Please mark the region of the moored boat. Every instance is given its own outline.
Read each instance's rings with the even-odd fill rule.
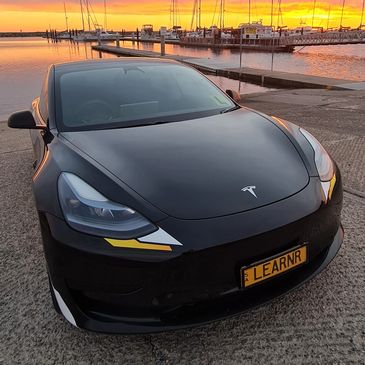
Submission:
[[[293,47],[281,44],[280,39],[281,33],[277,32],[270,26],[263,25],[261,21],[241,24],[236,28],[225,28],[221,29],[215,26],[203,30],[199,29],[197,32],[189,33],[184,37],[181,38],[180,45],[202,47],[239,49],[241,47],[248,50],[278,52],[291,52],[295,49]],[[241,35],[242,33],[242,40],[240,41]]]
[[[109,33],[104,30],[99,30],[94,31],[86,32],[88,31],[82,32],[81,32],[73,37],[73,40],[77,42],[91,42],[100,41],[112,41],[116,40],[117,36],[117,35],[113,33]]]

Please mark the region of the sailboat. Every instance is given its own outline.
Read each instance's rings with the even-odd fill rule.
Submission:
[[[235,49],[243,49],[260,51],[279,52],[292,52],[295,47],[279,44],[276,40],[279,36],[279,32],[274,30],[273,25],[263,25],[262,20],[256,21],[251,21],[251,1],[248,2],[249,10],[249,14],[248,23],[241,23],[235,28],[225,26],[225,22],[226,4],[224,0],[217,1],[217,18],[215,11],[212,23],[216,20],[219,26],[213,25],[209,29],[204,28],[203,30],[198,29],[187,34],[187,36],[181,38],[180,44],[186,46]],[[196,9],[193,15],[196,19]],[[193,19],[191,28],[193,28],[194,19]],[[240,40],[242,34],[242,42]]]
[[[82,22],[82,32],[81,32],[73,37],[73,40],[77,42],[92,42],[101,40],[102,41],[111,41],[116,40],[116,34],[112,33],[108,33],[103,27],[99,25],[92,6],[90,0],[80,0],[80,7]],[[106,27],[107,21],[106,4],[106,0],[104,0],[104,27]],[[88,30],[85,30],[85,17],[87,22]],[[91,30],[93,26],[94,30]]]
[[[181,31],[181,26],[178,24],[179,16],[178,0],[171,0],[170,14],[170,18],[171,28],[164,31],[164,35],[166,40],[178,41],[180,39]]]
[[[64,0],[63,4],[64,10],[65,21],[66,29],[64,32],[60,32],[57,36],[58,39],[61,40],[70,40],[71,38],[71,36],[68,24],[68,17],[67,15],[66,4]]]

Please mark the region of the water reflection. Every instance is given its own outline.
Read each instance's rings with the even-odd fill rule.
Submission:
[[[89,44],[64,41],[54,43],[41,38],[0,38],[0,120],[4,119],[15,110],[29,107],[32,99],[39,94],[45,72],[49,64],[68,61],[99,58],[113,58],[114,55],[102,54],[92,51]],[[365,80],[365,45],[348,45],[350,46],[318,47],[308,47],[298,52],[291,54],[275,54],[274,63],[274,70],[294,72],[355,80]],[[218,62],[223,62],[230,67],[239,67],[239,52],[235,50],[213,50],[206,48],[199,48],[181,47],[177,45],[166,45],[166,53],[183,55],[192,57],[211,58]],[[247,67],[270,69],[271,63],[271,55],[266,53],[245,52],[243,56],[243,65]],[[160,52],[160,44],[129,42],[121,42],[120,46]],[[223,78],[213,80],[221,83],[222,88],[235,88],[227,84],[227,80]],[[251,85],[245,85],[243,90],[250,90]]]
[[[56,43],[39,38],[27,38],[23,39],[13,38],[0,38],[0,120],[6,119],[8,115],[15,110],[25,108],[29,108],[32,99],[39,94],[44,75],[49,65],[55,63],[77,60],[91,59],[96,57],[95,51],[91,51],[90,46],[82,43],[56,42]]]
[[[237,91],[239,88],[239,81],[237,80],[229,79],[221,76],[217,76],[207,75],[208,78],[224,91],[228,89],[235,90]],[[263,92],[272,90],[276,90],[275,89],[265,88],[257,85],[245,83],[246,82],[241,82],[240,89],[240,94],[249,94],[259,92]]]
[[[114,58],[115,56],[106,54],[102,54],[91,49],[90,44],[80,43],[72,43],[68,41],[54,42],[39,38],[26,38],[22,39],[16,38],[0,38],[0,120],[4,120],[13,112],[20,109],[28,109],[33,98],[39,95],[44,76],[49,65],[55,63],[88,59],[105,58]],[[231,84],[225,84],[225,78],[213,78],[212,80],[217,83],[223,88],[238,88]],[[155,45],[151,44],[141,44],[141,49],[155,49]],[[245,91],[250,93],[250,90],[256,91],[256,86],[246,85]],[[137,41],[134,46],[138,46]]]
[[[297,50],[293,53],[278,53],[274,54],[274,70],[313,75],[354,80],[365,80],[365,44],[359,44],[357,45],[321,46],[305,47]],[[239,63],[239,50],[217,49],[184,47],[176,45],[166,45],[166,53],[195,57],[208,58],[214,59],[218,62],[224,62],[230,67],[238,67]],[[243,66],[252,68],[271,69],[271,54],[252,51],[245,51],[243,55]],[[141,43],[138,49],[160,52],[160,44]],[[131,42],[121,42],[121,47],[136,48]]]

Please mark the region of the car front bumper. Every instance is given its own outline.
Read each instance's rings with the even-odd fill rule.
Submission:
[[[140,252],[136,250],[111,247],[105,240],[73,231],[63,220],[47,214],[40,213],[41,227],[49,275],[62,313],[73,325],[93,331],[111,333],[145,333],[178,329],[207,323],[216,319],[228,317],[276,298],[304,283],[323,270],[336,255],[343,240],[343,231],[340,221],[342,198],[341,184],[339,180],[330,202],[318,204],[312,213],[303,218],[271,230],[269,224],[263,233],[235,241],[196,250],[186,247],[178,248],[172,252]],[[288,250],[304,242],[308,244],[308,263],[254,287],[241,289],[240,268]],[[295,206],[297,197],[292,197]],[[272,215],[268,207],[268,214]]]

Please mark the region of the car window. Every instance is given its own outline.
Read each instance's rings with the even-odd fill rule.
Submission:
[[[60,113],[58,120],[63,130],[82,129],[94,129],[102,127],[119,127],[142,124],[148,121],[175,121],[191,119],[208,114],[214,114],[236,105],[227,96],[204,76],[198,72],[185,66],[170,64],[153,65],[149,64],[133,65],[118,67],[100,68],[70,72],[60,75],[58,82],[59,109]]]

